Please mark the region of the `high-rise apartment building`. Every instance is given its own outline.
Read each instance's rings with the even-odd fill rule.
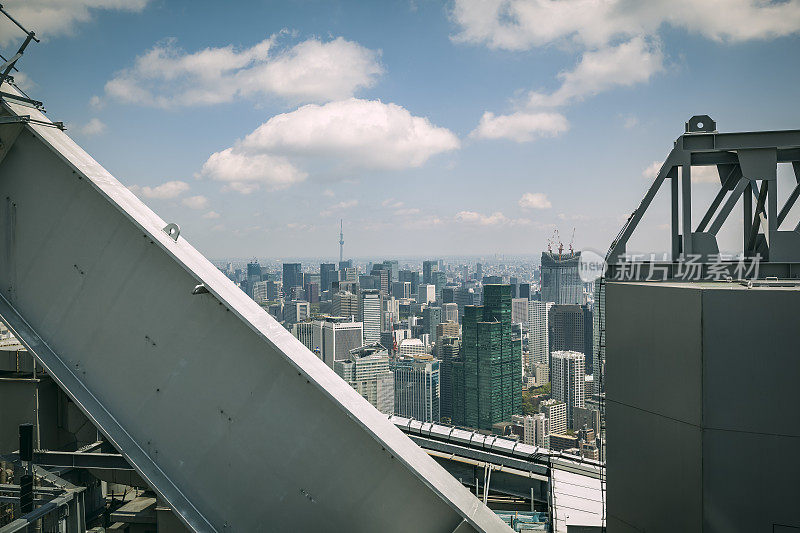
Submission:
[[[486,285],[484,289],[484,304],[480,306],[466,306],[462,323],[462,351],[464,363],[464,420],[454,419],[454,423],[480,429],[491,430],[494,423],[510,420],[512,414],[519,412],[521,401],[521,353],[512,339],[510,286],[506,285]]]
[[[401,416],[408,417],[427,422],[438,422],[440,418],[440,365],[439,360],[429,357],[404,357],[396,359],[390,362],[390,366],[394,374],[395,385],[394,408],[395,413]]]
[[[548,434],[562,434],[567,432],[567,411],[565,403],[554,399],[550,399],[542,402],[540,405],[540,412],[544,414],[548,420]]]
[[[363,323],[364,337],[364,342],[368,344],[380,343],[382,303],[382,295],[380,291],[376,290],[362,290],[359,296],[360,310],[360,319]]]
[[[578,407],[585,408],[585,358],[582,353],[571,351],[553,351],[551,355],[551,376],[552,398],[565,403],[567,412],[567,427],[572,430],[574,426],[574,409]]]
[[[324,319],[313,321],[312,338],[313,351],[319,350],[317,355],[332,369],[335,361],[347,359],[350,355],[350,351],[363,346],[363,326],[361,322],[354,322],[344,317],[324,317]]]
[[[557,304],[584,304],[583,291],[583,284],[580,278],[578,270],[580,259],[580,252],[567,254],[543,252],[541,260],[541,300],[553,302]]]
[[[302,281],[301,264],[299,263],[283,263],[282,281],[283,285],[283,294],[285,299],[290,296],[293,289],[298,286],[302,287],[303,283]]]
[[[548,417],[543,413],[537,413],[537,414],[525,416],[523,422],[524,428],[523,439],[525,444],[531,445],[544,448],[549,448],[549,438]]]
[[[369,344],[350,351],[348,359],[334,361],[334,371],[361,395],[381,412],[390,415],[394,413],[394,374],[390,368],[388,352],[379,344]]]

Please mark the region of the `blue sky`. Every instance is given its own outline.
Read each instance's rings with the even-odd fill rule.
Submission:
[[[21,83],[47,106],[51,118],[67,122],[70,135],[163,218],[181,224],[183,235],[210,257],[301,257],[337,255],[338,220],[344,217],[348,256],[537,254],[556,227],[567,241],[574,226],[576,246],[604,250],[650,184],[643,171],[666,156],[686,120],[694,114],[711,114],[721,131],[799,128],[800,116],[796,102],[800,76],[800,1],[616,2],[517,0],[434,2],[220,2],[148,0],[11,0],[3,5],[44,39],[21,60]],[[665,214],[657,209],[644,222],[630,248],[645,251],[666,249]],[[19,33],[0,24],[0,46],[7,55],[19,41]],[[699,182],[697,198],[713,197],[715,184]]]

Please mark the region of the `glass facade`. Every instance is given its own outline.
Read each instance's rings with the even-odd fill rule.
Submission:
[[[454,389],[453,398],[453,424],[490,430],[493,424],[511,419],[511,415],[520,413],[522,369],[520,344],[513,342],[511,322],[511,291],[509,285],[485,285],[484,290],[484,306],[465,306],[463,322],[463,342],[462,346],[464,382],[463,387],[463,415],[460,414],[459,395]],[[453,370],[453,386],[457,386],[456,368]]]

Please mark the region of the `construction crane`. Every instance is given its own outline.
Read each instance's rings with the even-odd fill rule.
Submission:
[[[573,229],[571,239],[569,244],[569,248],[570,256],[574,256],[574,249],[573,244],[574,246],[575,227],[573,227]]]

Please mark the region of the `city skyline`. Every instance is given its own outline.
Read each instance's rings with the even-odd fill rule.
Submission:
[[[69,132],[164,219],[181,225],[183,235],[210,257],[305,257],[310,249],[336,258],[339,219],[343,217],[347,256],[476,255],[538,253],[557,226],[563,237],[575,229],[576,248],[604,251],[648,185],[653,164],[661,160],[691,114],[707,113],[717,120],[720,130],[793,128],[796,116],[785,109],[800,75],[779,62],[797,49],[800,9],[794,1],[770,6],[741,0],[722,20],[714,9],[694,11],[656,2],[619,14],[613,4],[597,4],[572,17],[569,3],[392,2],[376,6],[343,2],[272,5],[251,2],[228,5],[137,0],[120,9],[116,2],[43,3],[34,9],[14,0],[4,5],[44,40],[26,51],[17,80],[35,98],[47,101],[51,118],[65,121]],[[664,219],[644,220],[640,242],[632,242],[631,251],[661,251]],[[22,36],[6,25],[0,27],[0,47],[11,52]],[[713,175],[698,174],[696,199],[714,195]],[[720,92],[720,73],[744,70],[749,74]],[[309,76],[309,65],[327,66]]]

